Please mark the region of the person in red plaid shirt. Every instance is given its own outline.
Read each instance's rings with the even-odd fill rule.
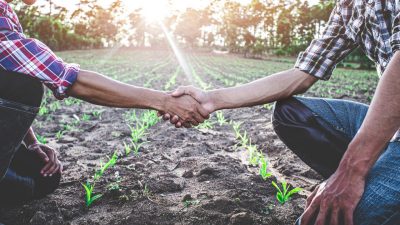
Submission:
[[[40,106],[43,94],[43,83],[52,90],[56,98],[61,100],[70,96],[84,100],[95,104],[112,107],[156,109],[156,110],[179,116],[180,120],[188,127],[201,123],[210,115],[196,100],[187,96],[177,99],[164,92],[134,86],[118,82],[94,72],[82,70],[77,64],[68,64],[54,54],[47,46],[38,40],[26,37],[16,15],[6,1],[0,0],[0,203],[4,204],[42,197],[52,192],[58,187],[62,170],[62,165],[57,157],[56,151],[50,147],[39,143],[36,138],[31,126]],[[33,4],[37,0],[22,0],[27,4]]]

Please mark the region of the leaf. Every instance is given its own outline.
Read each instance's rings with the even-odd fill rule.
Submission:
[[[281,189],[279,188],[277,184],[273,181],[272,180],[272,184],[278,191],[278,192],[282,193]]]
[[[286,195],[289,197],[303,190],[301,189],[303,188],[298,187],[293,189]]]

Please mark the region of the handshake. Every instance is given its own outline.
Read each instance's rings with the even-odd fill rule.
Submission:
[[[210,114],[216,110],[214,102],[209,93],[195,87],[191,86],[186,86],[184,87],[180,87],[175,91],[171,93],[166,99],[163,110],[158,112],[158,115],[163,117],[164,121],[169,121],[168,120],[178,128],[184,127],[189,128],[196,126],[202,123],[210,117]]]

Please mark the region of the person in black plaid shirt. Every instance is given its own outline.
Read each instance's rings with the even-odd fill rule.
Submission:
[[[305,162],[327,179],[308,198],[305,211],[296,223],[303,225],[322,225],[326,224],[335,225],[343,224],[348,225],[400,225],[400,144],[397,132],[400,126],[400,52],[396,51],[400,48],[400,0],[338,0],[326,29],[321,38],[314,40],[308,48],[300,54],[294,69],[275,74],[242,86],[209,91],[205,91],[192,87],[181,87],[173,93],[173,96],[190,95],[198,100],[210,112],[218,110],[259,105],[276,101],[273,117],[274,129],[283,142]],[[374,97],[370,106],[350,101],[314,98],[292,97],[294,95],[304,93],[317,81],[329,79],[336,65],[357,47],[361,48],[376,64],[378,72],[381,78]],[[165,114],[164,119],[169,119],[178,126],[181,125],[178,118]]]

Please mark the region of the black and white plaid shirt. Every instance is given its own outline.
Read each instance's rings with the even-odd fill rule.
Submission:
[[[331,15],[328,25],[321,38],[314,40],[306,50],[300,54],[295,67],[307,73],[324,80],[329,79],[337,64],[356,48],[359,47],[364,51],[366,55],[376,63],[378,73],[381,75],[387,66],[393,55],[400,47],[400,0],[338,0],[336,6]]]

